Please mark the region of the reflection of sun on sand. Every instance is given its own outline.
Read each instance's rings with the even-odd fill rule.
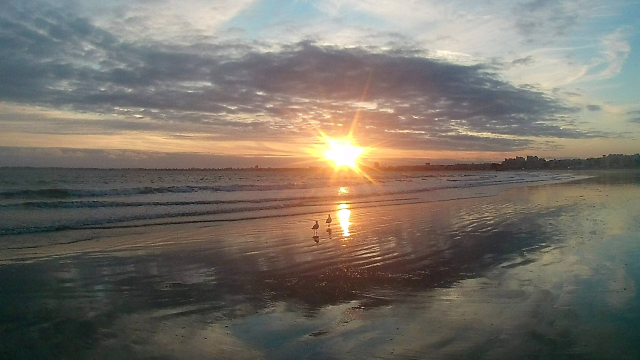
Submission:
[[[350,231],[349,233],[350,219],[351,211],[348,209],[349,205],[344,203],[343,203],[339,205],[338,217],[340,225],[342,229],[343,235],[345,238],[351,236]]]

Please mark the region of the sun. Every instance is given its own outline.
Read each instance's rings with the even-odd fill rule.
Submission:
[[[328,148],[324,153],[326,159],[334,162],[336,169],[345,166],[355,169],[357,168],[357,161],[360,155],[364,153],[364,149],[360,147],[352,145],[349,140],[326,139]]]

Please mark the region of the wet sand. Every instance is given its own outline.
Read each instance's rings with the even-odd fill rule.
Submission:
[[[640,277],[640,179],[637,173],[623,172],[567,183],[510,189],[495,196],[376,207],[333,208],[330,233],[324,221],[328,213],[304,214],[252,220],[92,231],[80,241],[55,240],[53,245],[3,243],[0,252],[0,358],[15,359],[399,359],[526,359],[530,358],[611,359],[640,359],[640,307],[636,284]],[[313,239],[313,220],[321,222],[317,238]]]

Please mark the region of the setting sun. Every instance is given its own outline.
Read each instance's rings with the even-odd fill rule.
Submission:
[[[324,154],[327,160],[333,161],[336,167],[349,166],[347,167],[356,168],[358,157],[364,152],[363,148],[352,145],[349,140],[343,140],[327,139],[328,147]]]

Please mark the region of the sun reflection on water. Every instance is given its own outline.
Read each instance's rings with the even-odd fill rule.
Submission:
[[[337,212],[340,225],[342,229],[343,235],[346,238],[352,235],[349,233],[350,219],[351,212],[349,209],[349,205],[345,203],[343,203],[338,206],[340,210]]]

